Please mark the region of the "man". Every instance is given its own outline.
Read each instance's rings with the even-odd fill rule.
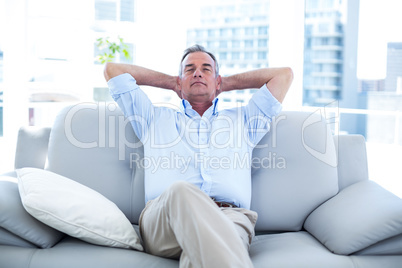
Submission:
[[[196,44],[186,50],[181,61],[179,76],[172,76],[134,65],[107,63],[104,74],[113,97],[127,117],[130,117],[134,131],[144,145],[144,157],[155,166],[145,169],[145,186],[146,206],[141,214],[139,223],[145,249],[148,253],[169,258],[180,258],[180,267],[253,267],[247,250],[253,237],[257,213],[250,210],[251,194],[251,154],[254,147],[268,131],[271,118],[280,112],[282,102],[294,77],[290,68],[269,68],[256,70],[221,78],[215,56]],[[180,109],[176,110],[164,107],[154,107],[138,85],[147,85],[175,91],[182,100]],[[222,92],[248,88],[260,88],[246,106],[221,111],[217,108],[219,100],[216,96]],[[163,159],[172,159],[171,165],[158,165]]]

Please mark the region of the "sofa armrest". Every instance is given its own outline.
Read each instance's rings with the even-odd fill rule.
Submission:
[[[43,169],[45,166],[47,155],[49,138],[51,129],[47,127],[43,128],[33,127],[21,127],[18,134],[18,139],[16,148],[15,165],[15,169],[26,167],[32,167],[39,168]]]
[[[339,191],[357,182],[368,180],[368,168],[366,146],[366,142],[364,137],[360,135],[340,135],[338,136],[334,136],[334,140],[336,148],[338,155],[338,177]]]
[[[64,237],[64,234],[46,225],[32,217],[24,208],[19,194],[17,178],[5,176],[0,176],[0,228],[36,246],[43,248],[49,248],[56,244],[60,239]],[[15,243],[17,239],[11,239]]]
[[[36,246],[31,243],[12,233],[1,227],[0,228],[0,245],[15,246],[19,247],[32,248],[36,248]]]
[[[391,193],[372,181],[363,181],[354,184],[346,188],[320,206],[309,215],[304,224],[304,228],[314,236],[330,250],[337,254],[348,255],[365,248],[378,242],[398,235],[402,233],[402,199]]]

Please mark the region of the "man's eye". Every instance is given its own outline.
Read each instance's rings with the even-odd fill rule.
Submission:
[[[186,72],[190,72],[194,71],[194,69],[187,69]]]
[[[205,68],[204,67],[204,71],[211,71],[211,69]]]

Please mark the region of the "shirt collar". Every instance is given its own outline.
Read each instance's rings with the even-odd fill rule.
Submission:
[[[194,109],[193,111],[192,106],[187,100],[183,99],[182,99],[180,107],[181,109],[187,116],[192,117],[198,115],[198,114]],[[210,114],[212,110],[212,115],[217,115],[218,113],[218,104],[219,98],[217,97],[215,97],[212,102],[211,108],[210,106],[205,113],[206,113],[207,116],[209,112]]]

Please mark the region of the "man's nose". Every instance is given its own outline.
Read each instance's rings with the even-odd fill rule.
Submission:
[[[194,77],[202,77],[202,73],[200,69],[197,68],[194,72],[193,76],[194,74]]]

